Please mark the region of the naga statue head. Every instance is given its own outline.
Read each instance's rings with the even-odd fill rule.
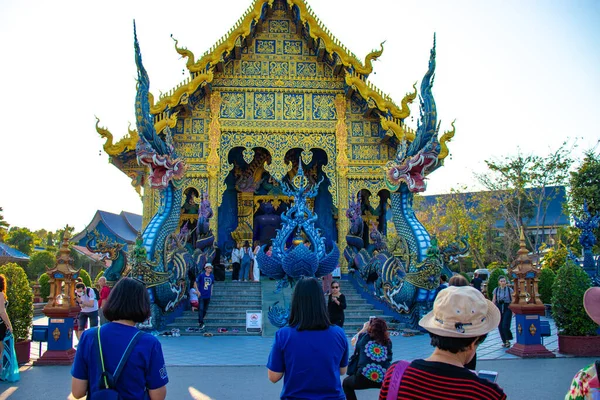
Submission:
[[[135,113],[139,139],[135,149],[138,162],[142,165],[148,166],[150,170],[149,181],[151,188],[165,189],[171,181],[176,185],[183,177],[187,167],[184,161],[177,157],[173,144],[171,133],[168,124],[165,130],[164,139],[158,134],[154,125],[154,119],[150,111],[150,105],[148,97],[150,81],[147,73],[142,63],[142,59],[134,22],[134,39],[135,59],[138,71],[138,80],[137,84]]]
[[[409,144],[403,139],[398,146],[395,158],[386,164],[385,181],[390,190],[397,191],[403,182],[411,192],[423,192],[426,188],[425,176],[441,165],[438,160],[441,148],[438,138],[437,112],[432,90],[435,68],[435,35],[434,43],[430,53],[429,67],[421,83],[420,110],[420,115],[414,140]]]
[[[369,237],[374,246],[374,250],[380,251],[387,250],[387,243],[386,243],[384,235],[378,230],[376,224],[372,221],[369,236]]]

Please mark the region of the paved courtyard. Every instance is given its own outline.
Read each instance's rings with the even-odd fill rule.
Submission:
[[[183,336],[179,337],[160,337],[169,373],[168,399],[202,399],[201,392],[213,399],[277,399],[281,390],[282,383],[272,384],[267,380],[265,365],[273,339],[258,337],[218,337]],[[478,368],[499,371],[499,383],[507,393],[509,399],[529,399],[535,397],[543,399],[562,399],[566,393],[573,375],[583,366],[595,361],[590,358],[573,358],[557,354],[557,359],[544,359],[524,360],[506,353],[495,330],[478,349]],[[34,367],[27,365],[22,367],[21,381],[16,384],[0,383],[0,400],[31,399],[65,399],[70,390],[70,367]],[[427,357],[431,351],[428,335],[417,335],[412,337],[394,336],[393,340],[394,360],[421,358]],[[546,338],[545,343],[549,350],[556,352],[557,348],[556,330],[550,319],[553,336]],[[358,397],[365,400],[377,399],[377,390],[360,391]],[[32,343],[32,358],[36,360],[39,348],[37,343]],[[35,324],[46,324],[45,318],[36,318]]]

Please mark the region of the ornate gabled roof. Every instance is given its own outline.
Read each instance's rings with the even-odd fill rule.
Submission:
[[[347,85],[358,92],[372,108],[378,109],[382,115],[381,119],[384,129],[393,131],[398,139],[405,137],[411,141],[414,137],[410,130],[403,129],[402,120],[411,114],[408,105],[417,97],[416,84],[412,93],[408,93],[401,102],[402,108],[398,107],[390,97],[386,95],[368,81],[367,77],[373,70],[372,61],[377,59],[383,52],[383,42],[380,48],[369,53],[363,63],[337,39],[331,33],[316,16],[304,0],[285,0],[295,19],[306,30],[308,38],[314,42],[316,47],[332,55],[346,70],[345,80]],[[154,116],[158,133],[165,127],[157,124],[169,116],[165,111],[181,104],[186,104],[190,96],[200,87],[212,82],[214,69],[233,53],[237,53],[242,46],[251,35],[256,25],[267,17],[268,8],[273,6],[275,0],[255,0],[233,27],[197,61],[193,52],[179,45],[178,41],[174,38],[176,51],[187,60],[186,67],[190,73],[189,77],[164,95],[155,104],[153,96],[150,96],[150,111]]]

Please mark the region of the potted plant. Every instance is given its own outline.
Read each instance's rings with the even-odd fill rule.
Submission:
[[[555,274],[553,270],[545,267],[543,267],[540,272],[539,279],[538,290],[541,300],[544,304],[546,311],[546,317],[550,318],[552,317],[551,313],[552,307],[551,303],[552,301],[552,289],[556,274]]]
[[[583,306],[583,297],[585,292],[591,285],[591,279],[583,269],[569,260],[557,271],[552,290],[552,312],[558,331],[559,352],[581,356],[600,356],[600,337],[595,333],[598,327],[588,316]]]
[[[30,358],[30,342],[29,338],[30,332],[33,322],[33,294],[30,288],[27,276],[24,270],[20,266],[15,263],[10,263],[0,267],[0,273],[6,277],[7,283],[6,297],[9,303],[7,310],[13,329],[13,333],[15,340],[15,347],[17,358],[19,364],[27,363]]]

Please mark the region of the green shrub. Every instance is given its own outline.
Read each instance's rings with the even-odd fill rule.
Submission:
[[[539,292],[541,301],[545,304],[551,304],[552,300],[552,288],[556,275],[552,269],[548,268],[542,268],[539,278],[538,291]]]
[[[56,263],[56,258],[53,253],[46,251],[39,251],[30,256],[30,260],[26,268],[26,271],[30,279],[36,279],[43,273],[48,269],[54,267]]]
[[[102,277],[104,274],[104,270],[101,270],[96,276],[94,280],[94,284],[96,285],[100,277]]]
[[[87,288],[88,287],[92,287],[92,283],[91,278],[88,272],[83,269],[81,269],[79,273],[80,276]]]
[[[503,270],[501,266],[499,266],[493,269],[492,269],[489,277],[487,283],[487,293],[489,300],[493,299],[493,293],[494,289],[498,286],[498,281],[501,276],[505,276],[506,278],[506,274]],[[509,285],[510,281],[510,280],[507,276],[507,282]]]
[[[581,336],[596,335],[597,324],[592,321],[588,316],[583,306],[583,297],[585,292],[591,285],[591,280],[587,273],[580,267],[576,265],[568,259],[567,262],[559,269],[554,281],[552,292],[552,314],[560,334],[571,336]]]
[[[6,277],[7,283],[7,287],[6,296],[9,302],[9,306],[7,308],[7,312],[13,328],[13,335],[18,340],[24,340],[29,338],[29,331],[32,325],[33,317],[33,294],[28,282],[27,276],[24,270],[18,265],[14,263],[10,263],[0,267],[0,273]]]
[[[499,262],[496,261],[491,263],[486,267],[490,272],[496,269],[507,269],[507,266]]]
[[[40,293],[43,301],[47,301],[49,296],[50,296],[50,290],[49,277],[47,273],[43,273],[38,280],[38,284],[40,285]]]

